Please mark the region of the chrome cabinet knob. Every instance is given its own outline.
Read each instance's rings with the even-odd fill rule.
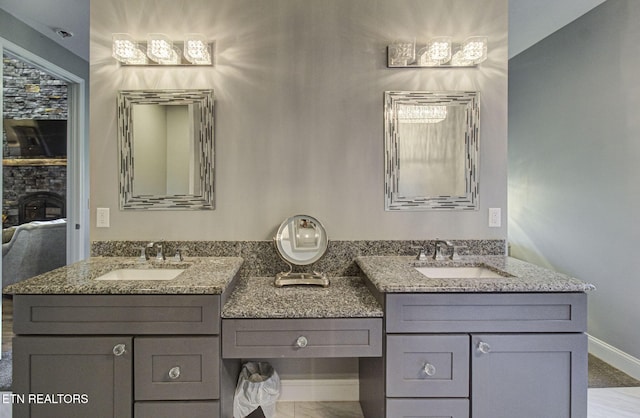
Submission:
[[[436,373],[436,367],[432,364],[427,362],[424,366],[423,369],[424,373],[428,376],[434,376]]]
[[[308,341],[306,337],[304,336],[300,336],[296,341],[296,346],[300,348],[304,348],[307,347],[308,343]]]
[[[168,373],[169,377],[174,380],[179,378],[181,373],[181,371],[179,366],[175,366],[170,369]]]
[[[477,350],[481,353],[486,354],[490,352],[491,350],[491,348],[489,344],[482,341],[480,341],[477,346]]]
[[[115,356],[122,356],[126,351],[126,345],[124,344],[117,344],[113,347],[112,351]]]

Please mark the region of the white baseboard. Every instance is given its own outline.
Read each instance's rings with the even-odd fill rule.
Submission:
[[[358,379],[311,379],[307,380],[299,379],[294,380],[281,380],[281,394],[278,401],[314,401],[318,402],[327,401],[359,401],[359,383]]]
[[[640,360],[595,337],[588,335],[589,346],[588,351],[595,356],[608,363],[636,379],[640,379]]]

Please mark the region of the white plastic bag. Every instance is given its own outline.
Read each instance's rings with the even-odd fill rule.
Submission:
[[[234,418],[243,418],[249,415],[260,406],[264,414],[265,418],[275,418],[276,406],[276,402],[280,394],[280,380],[278,375],[271,365],[267,362],[248,362],[243,365],[240,373],[234,397],[234,405],[233,410]]]

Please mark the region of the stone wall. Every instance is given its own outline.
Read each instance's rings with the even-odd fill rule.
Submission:
[[[55,78],[40,70],[12,57],[3,55],[3,119],[67,119],[68,113],[67,86],[66,82]],[[8,227],[18,224],[18,199],[28,193],[45,191],[54,192],[66,198],[66,165],[11,165],[3,164],[3,214],[7,216],[2,227]],[[3,158],[8,157],[8,148],[5,133],[3,129]]]

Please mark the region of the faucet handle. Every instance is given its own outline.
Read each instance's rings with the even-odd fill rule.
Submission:
[[[468,248],[468,246],[464,245],[454,245],[453,247],[453,251],[450,258],[454,261],[457,261],[462,259],[461,255],[457,251],[464,248]]]
[[[137,247],[137,248],[140,252],[140,254],[137,259],[140,262],[144,262],[148,260],[148,255],[146,251],[146,247]]]
[[[416,257],[416,260],[426,260],[427,258],[424,247],[420,246],[411,246],[410,248],[412,249],[419,250],[419,251]]]
[[[182,248],[177,248],[176,251],[174,258],[174,261],[183,261],[183,257],[182,250],[183,252]]]

